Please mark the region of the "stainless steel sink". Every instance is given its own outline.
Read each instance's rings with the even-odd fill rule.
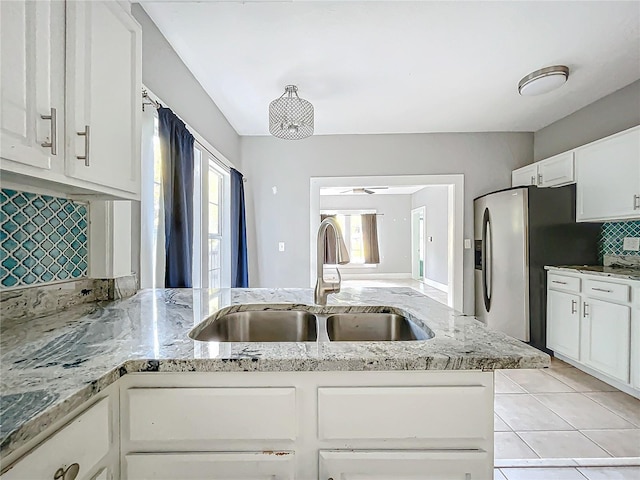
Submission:
[[[425,340],[432,336],[418,328],[406,318],[400,315],[391,313],[345,313],[332,315],[327,318],[327,330],[330,341],[400,341]]]
[[[216,319],[191,338],[200,341],[236,342],[311,342],[316,341],[317,335],[316,316],[308,312],[287,310],[277,311],[248,311],[229,313]]]

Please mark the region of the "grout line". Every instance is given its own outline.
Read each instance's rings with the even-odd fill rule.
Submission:
[[[588,397],[590,396],[585,395],[586,397],[605,408],[614,414],[631,424],[637,426],[635,427],[640,428],[640,425],[631,420],[624,417],[613,410],[604,403],[601,402],[594,398]],[[622,391],[618,390],[614,392],[605,392],[601,391],[595,392],[585,392],[588,393],[621,393],[625,394],[625,392],[620,392]],[[634,398],[636,397],[632,397],[630,398]]]

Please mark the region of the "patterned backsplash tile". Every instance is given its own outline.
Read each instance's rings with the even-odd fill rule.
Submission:
[[[624,237],[640,237],[640,221],[628,221],[626,222],[614,222],[604,223],[602,227],[602,231],[599,243],[599,249],[601,257],[605,255],[639,256],[640,252],[630,251],[623,250],[623,241]]]
[[[88,210],[85,204],[74,202],[67,199],[7,189],[0,189],[0,289],[29,286],[87,277],[88,253]]]

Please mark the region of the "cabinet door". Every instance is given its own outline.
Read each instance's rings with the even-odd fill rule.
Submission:
[[[556,352],[577,360],[579,359],[580,345],[580,318],[579,311],[580,297],[574,294],[570,294],[553,290],[549,290],[547,296],[547,347]]]
[[[109,452],[113,435],[110,430],[111,418],[110,398],[104,398],[88,409],[19,460],[7,471],[1,476],[0,480],[52,480],[59,468],[66,469],[75,462],[79,465],[79,479],[86,479],[88,475]]]
[[[562,154],[549,158],[538,163],[538,174],[539,186],[544,187],[551,187],[574,183],[574,152],[567,152]]]
[[[293,452],[226,452],[222,453],[168,453],[146,454],[130,454],[125,456],[126,472],[123,478],[127,480],[221,480],[294,480],[294,457]]]
[[[424,450],[381,450],[375,451],[320,451],[320,480],[353,480],[475,480],[493,478],[493,460],[487,452],[470,450],[465,451],[447,450],[432,451]]]
[[[585,364],[626,383],[629,383],[630,359],[630,329],[631,311],[630,307],[593,299],[588,297],[584,299],[582,315],[582,348],[580,360]]]
[[[512,187],[531,185],[537,185],[538,177],[538,165],[534,163],[513,171],[512,174]]]
[[[640,128],[634,128],[623,133],[581,148],[575,151],[577,193],[577,206],[576,217],[577,221],[610,220],[640,218],[640,149]]]
[[[115,2],[98,1],[92,2],[75,2],[67,2],[67,141],[66,174],[72,177],[135,193],[139,192],[140,172],[141,53],[141,30],[136,21]]]
[[[5,159],[44,169],[50,169],[54,160],[63,157],[62,141],[64,109],[64,3],[57,1],[1,1],[0,6],[0,29],[2,33],[0,68],[1,99],[0,104],[0,156]],[[41,118],[50,115],[55,108],[56,118]],[[51,144],[52,140],[56,145],[56,149],[41,144]],[[3,163],[2,168],[14,170],[11,166]],[[52,155],[57,149],[57,156]]]

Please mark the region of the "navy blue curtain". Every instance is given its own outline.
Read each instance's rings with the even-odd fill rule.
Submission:
[[[231,167],[230,171],[231,187],[231,247],[231,288],[248,288],[248,268],[247,251],[246,228],[245,206],[243,177],[241,173]]]
[[[187,129],[184,123],[168,108],[160,108],[158,112],[159,126],[159,135],[161,151],[165,231],[165,254],[166,258],[165,287],[170,288],[192,288],[193,219],[194,157],[194,137]]]

